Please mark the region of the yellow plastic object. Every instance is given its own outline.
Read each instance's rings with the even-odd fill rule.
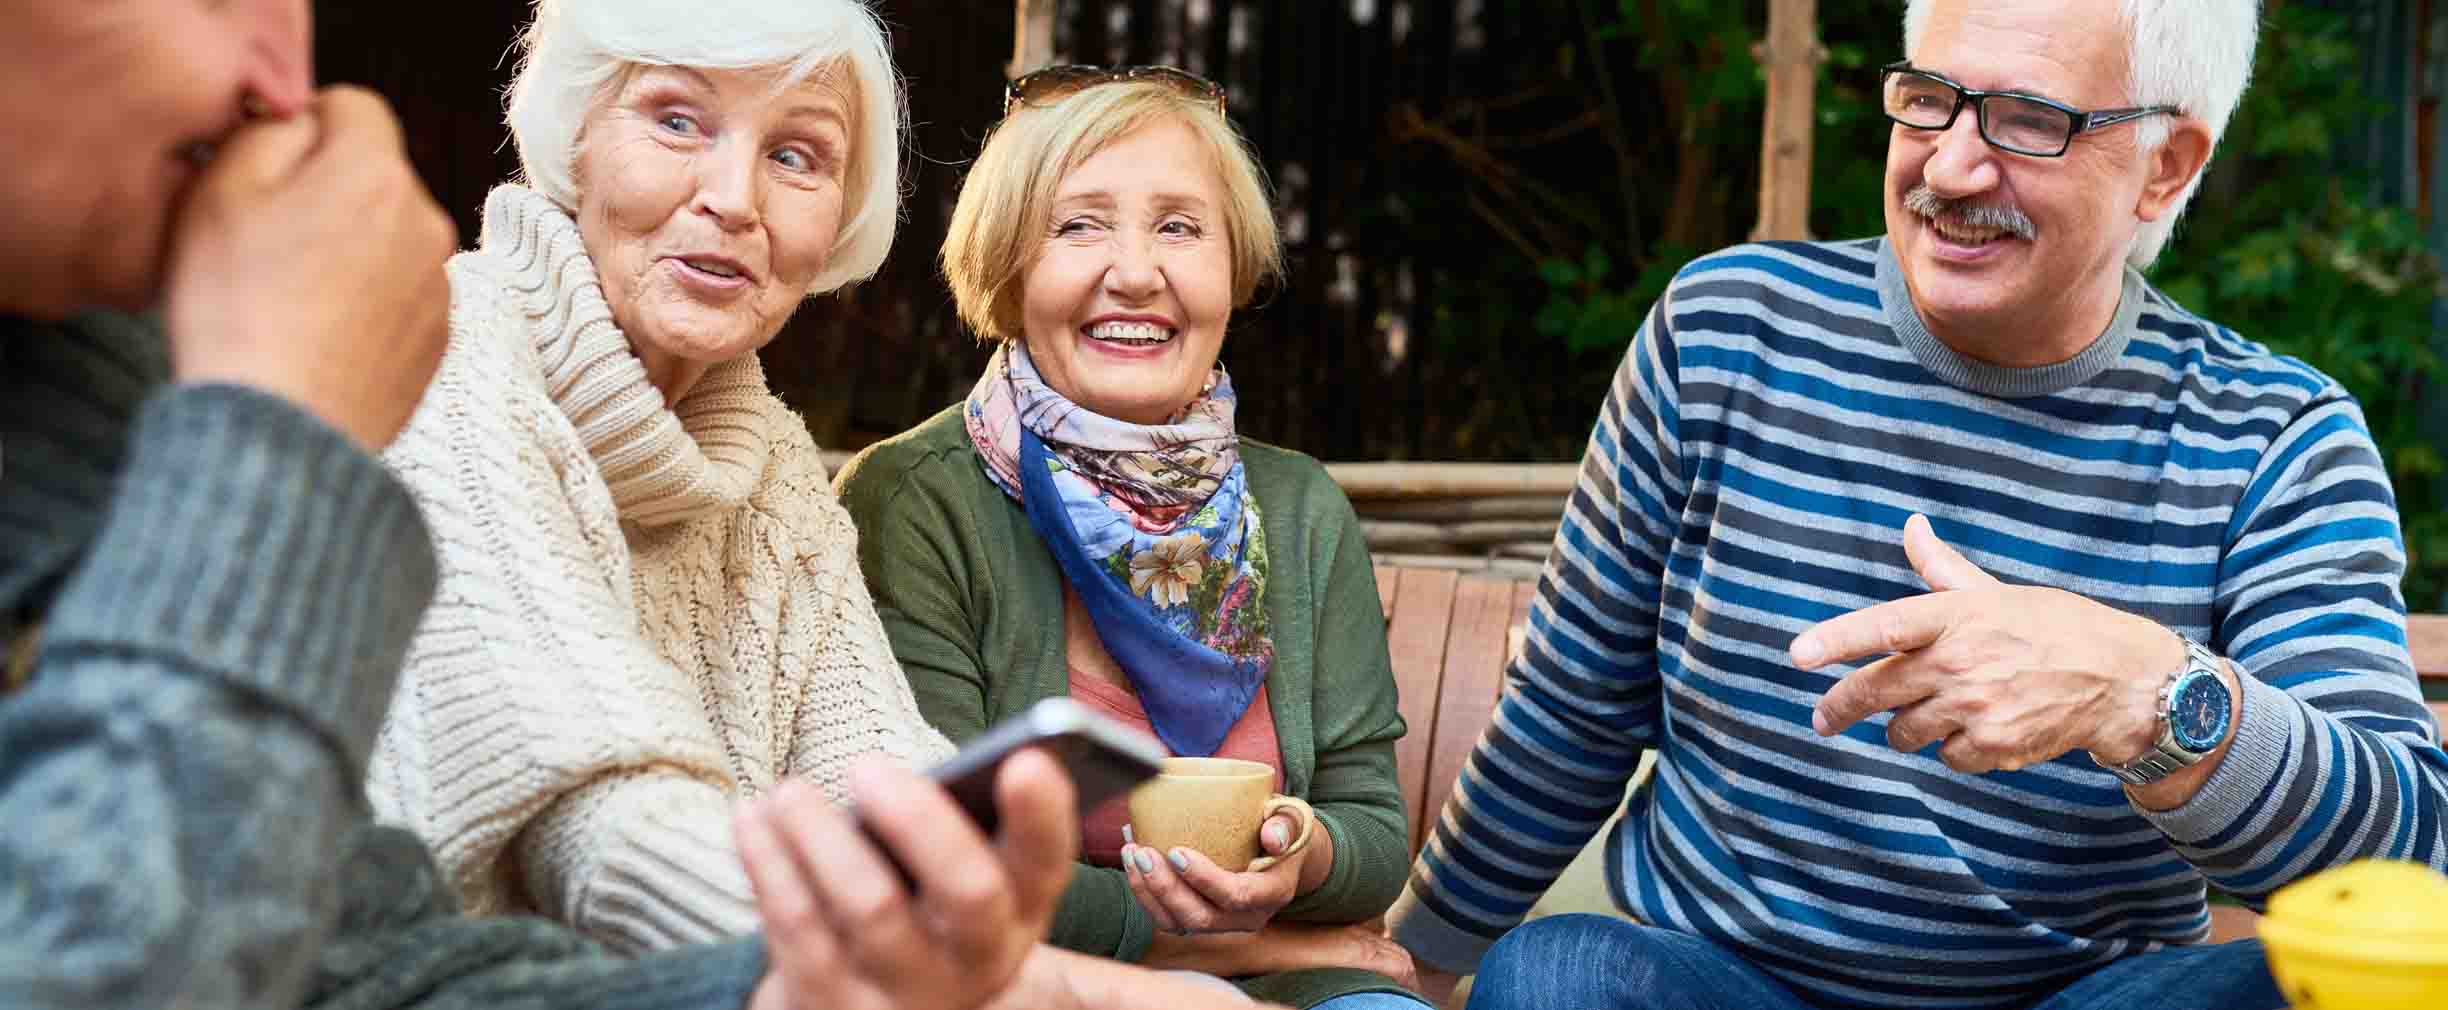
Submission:
[[[2273,976],[2296,1010],[2448,1010],[2448,878],[2425,866],[2405,861],[2361,861],[2313,875],[2277,891],[2259,925]]]

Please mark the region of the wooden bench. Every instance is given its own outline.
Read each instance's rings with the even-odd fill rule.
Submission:
[[[1491,718],[1502,689],[1503,668],[1516,648],[1534,593],[1534,582],[1444,570],[1380,566],[1374,570],[1388,623],[1389,645],[1408,733],[1397,745],[1398,779],[1410,813],[1410,839],[1413,855],[1421,848],[1474,745]],[[2409,646],[2427,691],[2436,696],[2448,691],[2448,615],[2416,615],[2409,619]],[[2213,907],[2213,941],[2253,936],[2255,913],[2238,905]],[[2448,697],[2430,704],[2443,725],[2448,727]]]

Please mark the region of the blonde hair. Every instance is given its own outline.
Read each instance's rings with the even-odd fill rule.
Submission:
[[[843,220],[824,270],[813,280],[806,294],[820,295],[875,274],[887,257],[899,216],[901,139],[906,107],[884,30],[871,10],[859,0],[732,0],[714,17],[697,5],[645,0],[536,0],[534,20],[517,41],[523,55],[507,94],[506,114],[527,183],[567,211],[579,205],[574,169],[586,118],[641,66],[781,72],[778,87],[791,87],[820,75],[842,74],[856,109],[844,181]]]
[[[1012,341],[1021,337],[1021,288],[1044,243],[1054,195],[1064,177],[1106,147],[1141,128],[1166,119],[1185,125],[1206,147],[1226,193],[1222,215],[1231,251],[1235,308],[1248,304],[1260,284],[1282,274],[1282,247],[1262,171],[1248,145],[1211,100],[1185,95],[1166,83],[1128,80],[1085,88],[1050,105],[1018,107],[996,127],[963,182],[939,258],[962,319],[982,338]]]

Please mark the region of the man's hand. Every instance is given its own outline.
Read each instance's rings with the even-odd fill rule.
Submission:
[[[449,294],[443,264],[456,246],[455,228],[417,179],[405,155],[400,127],[382,100],[361,89],[338,87],[323,91],[303,115],[283,121],[249,124],[224,144],[181,211],[171,244],[165,312],[174,376],[182,382],[234,382],[288,399],[372,452],[386,446],[411,416],[446,347]]]
[[[1943,762],[1966,773],[2021,769],[2081,748],[2116,764],[2137,758],[2158,736],[2159,692],[2170,674],[2184,665],[2185,653],[2177,635],[2153,622],[2056,589],[2002,585],[1938,539],[1926,518],[1915,514],[1907,523],[1903,540],[1907,557],[1933,592],[1866,608],[1824,622],[1797,636],[1790,648],[1792,660],[1804,671],[1888,653],[1844,677],[1817,703],[1813,726],[1823,736],[1838,734],[1875,712],[1893,711],[1887,734],[1890,746],[1909,754],[1937,742]]]
[[[941,788],[913,773],[871,764],[854,769],[851,788],[858,815],[833,807],[814,786],[790,781],[742,810],[735,825],[741,853],[765,928],[771,968],[752,999],[751,1010],[969,1010],[1010,988],[1049,923],[1078,851],[1075,799],[1069,780],[1054,761],[1032,750],[1007,759],[998,775],[995,794],[1002,829],[991,845]],[[906,869],[916,888],[906,888],[885,852]]]

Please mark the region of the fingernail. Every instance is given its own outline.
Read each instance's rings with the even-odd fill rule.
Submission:
[[[1176,849],[1169,854],[1168,861],[1177,872],[1186,872],[1190,866],[1186,855],[1182,850]]]
[[[1828,718],[1820,711],[1814,708],[1811,720],[1814,731],[1823,737],[1830,734]]]
[[[1816,667],[1820,663],[1822,650],[1815,638],[1805,635],[1794,641],[1790,650],[1791,655],[1797,665],[1805,669]]]
[[[1152,873],[1155,868],[1155,861],[1151,852],[1143,848],[1135,851],[1134,860],[1142,874]]]
[[[1127,823],[1122,826],[1122,837],[1126,847],[1135,844],[1135,840],[1131,825]]]
[[[1288,844],[1285,837],[1286,829],[1279,823],[1270,823],[1263,831],[1262,843],[1269,847],[1279,849]]]

